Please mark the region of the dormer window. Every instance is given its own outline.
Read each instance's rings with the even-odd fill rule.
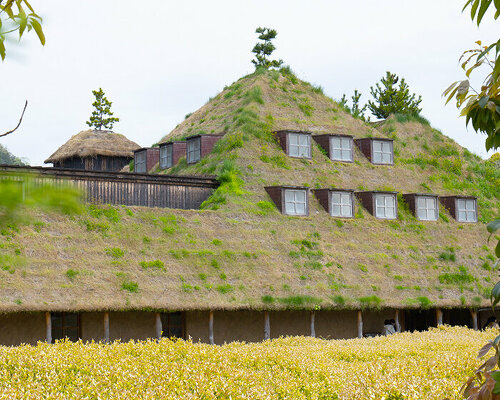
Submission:
[[[185,152],[186,156],[186,160],[188,164],[192,164],[197,162],[201,160],[201,158],[209,154],[215,146],[216,142],[222,138],[224,134],[199,134],[186,138],[186,148]],[[174,162],[175,164],[176,153],[175,146],[174,149]]]
[[[415,215],[417,219],[424,221],[437,221],[439,216],[438,199],[438,195],[428,194],[424,194],[412,193],[410,194],[404,194],[403,196],[411,211]]]
[[[367,158],[370,162],[374,164],[387,165],[392,165],[394,162],[393,147],[393,143],[392,139],[378,138],[364,138],[360,139],[355,139],[356,144],[360,150]]]
[[[438,213],[437,198],[433,196],[416,196],[416,215],[419,220],[430,221],[436,221],[438,218]]]
[[[171,168],[173,165],[173,144],[166,144],[168,145],[160,146],[160,169],[164,169]]]
[[[170,142],[162,143],[159,145],[160,149],[160,169],[165,169],[170,168],[174,166],[178,163],[180,158],[186,156],[186,141],[172,141]]]
[[[393,164],[393,145],[392,141],[373,140],[372,143],[373,151],[372,158],[372,162],[376,164]]]
[[[457,221],[462,222],[477,222],[476,199],[462,199],[458,198],[457,201]]]
[[[159,152],[160,152],[158,148],[142,148],[134,152],[134,172],[139,173],[147,173],[158,163],[159,159]]]
[[[352,137],[344,136],[330,136],[330,159],[336,161],[342,161],[349,162],[353,161],[353,141]]]
[[[332,217],[343,218],[352,218],[354,215],[354,205],[353,192],[352,190],[338,189],[314,189],[313,191],[319,202],[323,207]]]
[[[307,132],[291,131],[279,131],[275,133],[279,140],[281,146],[288,156],[299,158],[311,158],[311,134]]]
[[[307,194],[306,190],[290,189],[284,189],[285,201],[285,213],[288,215],[307,215]]]
[[[265,189],[272,199],[281,213],[287,215],[304,216],[308,215],[309,210],[308,203],[308,193],[309,189],[306,187],[282,186],[273,186],[269,187],[265,187]]]
[[[288,135],[289,155],[293,157],[304,158],[311,158],[311,148],[310,135],[294,133],[289,133]]]
[[[141,173],[145,173],[147,172],[146,163],[146,155],[147,149],[139,151],[138,150],[135,154],[134,165],[134,172]]]
[[[396,192],[367,191],[365,192],[356,192],[356,196],[365,208],[374,216],[379,219],[397,219],[397,203]]]
[[[396,196],[393,194],[386,194],[378,193],[374,195],[375,203],[375,217],[382,219],[396,219]]]
[[[187,163],[189,164],[198,162],[201,158],[201,137],[197,137],[191,139],[187,141]]]
[[[469,222],[473,223],[478,221],[477,198],[472,196],[443,196],[439,198],[441,203],[447,208],[452,216],[459,222]]]

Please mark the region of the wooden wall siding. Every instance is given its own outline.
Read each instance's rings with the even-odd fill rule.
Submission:
[[[283,195],[282,191],[283,191],[282,187],[277,186],[273,186],[271,187],[265,187],[266,192],[268,193],[272,200],[275,204],[280,212],[283,213]]]
[[[373,192],[356,192],[355,194],[358,200],[368,212],[372,215],[374,215],[374,207]]]
[[[278,140],[278,142],[281,147],[285,153],[286,154],[288,154],[287,142],[288,144],[287,137],[288,131],[276,131],[275,134]]]
[[[186,148],[187,146],[185,141],[180,141],[176,142],[173,142],[173,166],[177,165],[177,164],[182,157],[186,157]]]
[[[108,171],[110,172],[119,171],[129,164],[133,157],[122,157],[100,156],[88,157],[83,158],[75,157],[65,159],[60,162],[54,163],[54,167],[63,168],[95,171]]]
[[[416,198],[417,194],[413,193],[409,194],[403,194],[403,197],[405,201],[408,205],[410,210],[415,217],[416,215]]]
[[[440,195],[439,200],[444,207],[450,212],[451,216],[455,219],[457,219],[456,210],[456,196],[441,196]]]
[[[146,154],[146,165],[147,171],[150,171],[155,165],[159,163],[159,148],[148,148]]]
[[[210,154],[216,142],[221,139],[224,135],[222,134],[213,134],[207,135],[209,134],[205,135],[200,135],[201,140],[200,144],[201,154],[201,158],[205,157],[206,155]]]
[[[313,138],[316,143],[322,148],[324,149],[327,154],[328,158],[331,158],[330,149],[330,136],[332,135],[325,134],[323,135],[314,135]]]
[[[372,162],[372,152],[371,154],[372,149],[371,142],[372,138],[363,138],[359,139],[354,139],[354,143],[369,161]]]
[[[218,185],[217,180],[210,178],[173,176],[130,173],[116,173],[88,171],[79,171],[64,169],[33,167],[23,167],[1,166],[0,171],[8,173],[13,176],[17,174],[33,173],[37,174],[35,180],[40,181],[50,179],[62,184],[66,182],[71,182],[84,191],[88,202],[102,204],[115,204],[135,206],[158,207],[189,209],[198,209],[203,201],[207,199]]]
[[[315,196],[318,200],[321,205],[325,210],[326,212],[330,214],[330,210],[329,189],[313,189],[313,192]]]

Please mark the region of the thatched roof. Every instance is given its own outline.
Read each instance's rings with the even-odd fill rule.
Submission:
[[[497,274],[493,267],[494,241],[489,242],[484,222],[492,219],[500,211],[500,170],[493,162],[482,160],[427,124],[395,117],[375,127],[354,118],[316,88],[293,77],[271,71],[265,74],[253,74],[234,83],[175,128],[165,140],[182,138],[193,134],[225,132],[214,150],[199,163],[187,165],[185,160],[165,172],[171,174],[218,174],[222,184],[203,210],[183,210],[115,207],[109,219],[106,213],[89,213],[73,218],[55,214],[38,214],[34,217],[40,223],[23,226],[11,235],[0,235],[5,255],[0,261],[0,311],[166,309],[170,310],[207,309],[278,309],[319,307],[323,309],[373,307],[476,307],[489,305],[489,289]],[[422,192],[443,195],[473,195],[478,197],[480,223],[459,223],[441,206],[438,222],[417,221],[401,196],[398,201],[398,220],[377,220],[358,202],[354,218],[340,219],[331,217],[312,193],[309,198],[309,215],[300,218],[280,214],[264,187],[275,185],[300,185],[312,188],[351,188],[357,191],[396,191],[400,193]],[[331,162],[316,142],[312,140],[312,159],[288,158],[271,132],[281,129],[297,129],[319,133],[347,133],[357,138],[374,136],[394,139],[394,165],[372,165],[357,148],[353,163]]]
[[[133,157],[133,151],[141,147],[136,143],[126,138],[124,135],[108,131],[86,130],[79,133],[73,136],[44,162],[47,163],[55,163],[68,158],[79,157],[81,158],[98,156]]]

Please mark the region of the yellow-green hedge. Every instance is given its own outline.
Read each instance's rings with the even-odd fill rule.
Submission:
[[[282,338],[255,344],[233,343],[221,346],[169,340],[115,343],[109,345],[62,342],[52,345],[40,343],[36,346],[0,347],[0,399],[83,399],[294,399],[440,399],[448,395],[451,399],[458,399],[457,392],[465,377],[478,365],[477,350],[489,339],[493,338],[496,332],[477,332],[462,328],[445,327],[414,334],[406,333],[368,339],[338,340],[327,340],[299,337]]]

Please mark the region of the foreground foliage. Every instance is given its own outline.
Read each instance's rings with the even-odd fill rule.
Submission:
[[[120,343],[116,342],[110,345],[61,342],[55,345],[40,343],[36,346],[0,347],[0,398],[69,398],[126,398],[241,399],[436,399],[447,397],[457,400],[460,386],[464,379],[480,362],[474,357],[481,343],[496,336],[494,331],[479,332],[457,327],[442,327],[423,333],[406,333],[369,339],[337,340],[331,341],[299,337],[282,338],[255,344],[234,343],[218,346],[171,340]]]

